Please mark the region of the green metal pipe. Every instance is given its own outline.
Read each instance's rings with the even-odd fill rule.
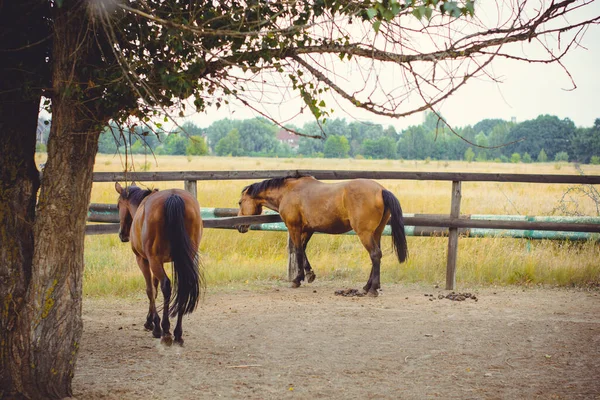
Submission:
[[[517,238],[582,241],[594,240],[600,242],[600,233],[549,231],[508,229],[510,230],[474,228],[458,229],[462,237],[506,237]],[[600,217],[537,216],[505,215],[462,215],[461,218],[476,220],[520,221],[539,222],[584,223],[600,224]],[[118,222],[118,213],[116,205],[92,204],[88,213],[88,219],[92,222]],[[405,226],[405,232],[407,236],[447,236],[448,232],[447,228]],[[225,208],[201,208],[201,217],[206,220],[237,216],[237,209]],[[286,225],[282,222],[252,225],[251,230],[276,231],[287,231]],[[391,228],[388,224],[382,234],[387,236],[391,235]],[[275,212],[267,209],[264,214],[278,214]],[[405,213],[404,217],[413,217],[417,214]],[[356,234],[353,230],[346,234]]]

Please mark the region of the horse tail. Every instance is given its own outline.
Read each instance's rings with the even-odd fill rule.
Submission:
[[[384,189],[382,192],[383,201],[386,209],[390,211],[391,215],[390,223],[392,234],[392,243],[398,259],[402,263],[408,258],[408,250],[406,237],[404,228],[404,224],[401,206],[398,200],[393,193]]]
[[[193,312],[197,306],[200,295],[200,282],[201,278],[199,270],[199,258],[197,245],[191,241],[185,226],[185,203],[182,197],[176,194],[171,194],[164,203],[165,217],[165,227],[170,246],[170,253],[174,268],[174,272],[173,277],[174,281],[173,292],[169,309],[172,318],[179,313],[185,314]]]

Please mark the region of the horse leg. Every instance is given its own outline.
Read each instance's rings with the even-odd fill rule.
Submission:
[[[302,244],[302,232],[295,230],[293,230],[288,227],[288,231],[292,242],[294,246],[294,250],[297,262],[298,268],[298,273],[295,279],[292,281],[291,286],[292,288],[296,288],[300,287],[301,283],[305,278],[304,269],[304,262],[306,257],[304,251]]]
[[[360,233],[358,234],[362,244],[369,253],[372,263],[372,267],[369,279],[364,288],[368,295],[372,297],[379,296],[377,291],[380,287],[380,262],[382,254],[377,238],[372,234]]]
[[[313,232],[304,232],[302,235],[302,243],[304,254],[304,262],[303,267],[305,271],[305,276],[308,283],[312,283],[315,280],[316,276],[310,264],[306,255],[306,249],[308,242],[312,236]]]
[[[168,346],[172,345],[172,337],[170,331],[169,308],[172,290],[170,281],[164,270],[162,260],[157,258],[150,258],[149,261],[150,269],[156,280],[160,283],[160,287],[162,292],[164,301],[163,306],[163,318],[161,323],[158,313],[155,322],[155,332],[161,332],[160,338],[162,343]]]
[[[182,337],[182,317],[183,315],[180,311],[177,316],[177,321],[176,326],[174,330],[174,342],[179,345],[183,346],[184,341]]]
[[[163,313],[163,317],[161,326],[163,333],[162,331],[161,343],[167,346],[171,346],[173,341],[170,331],[169,307],[172,291],[171,282],[169,278],[164,273],[164,277],[160,280],[161,290],[163,294],[164,300]]]
[[[149,309],[144,327],[148,330],[152,332],[154,337],[157,338],[161,337],[162,332],[160,328],[160,320],[157,313],[155,301],[156,297],[156,290],[153,284],[153,280],[156,280],[152,276],[148,260],[147,260],[140,256],[136,256],[139,267],[145,279],[146,285],[146,293],[149,300]]]

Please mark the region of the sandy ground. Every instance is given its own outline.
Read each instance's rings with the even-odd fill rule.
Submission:
[[[267,284],[257,289],[209,291],[198,310],[183,321],[185,346],[164,347],[143,328],[147,306],[145,300],[86,299],[83,305],[84,330],[73,388],[77,399],[213,399],[218,397],[236,399],[525,399],[600,399],[600,291],[527,288],[488,288],[471,291],[478,300],[453,301],[437,297],[448,292],[434,288],[384,284],[383,293],[379,298],[335,296],[335,290],[347,287],[334,282],[314,283],[296,289]]]

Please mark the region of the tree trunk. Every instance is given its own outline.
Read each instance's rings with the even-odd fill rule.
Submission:
[[[32,210],[37,186],[36,174],[31,175],[35,140],[35,127],[26,146],[18,141],[18,132],[8,141],[22,151],[14,156],[21,157],[29,168],[19,166],[18,171],[27,178],[14,179],[13,190],[0,194],[11,201],[8,217],[0,214],[1,223],[10,218],[21,220],[13,223],[16,236],[9,242],[1,241],[0,252],[22,252],[11,257],[16,260],[6,266],[7,275],[16,282],[10,286],[2,275],[2,325],[11,328],[6,332],[8,347],[2,346],[2,365],[0,397],[41,399],[52,398],[59,399],[72,395],[71,384],[82,331],[81,308],[85,223],[91,190],[93,166],[97,148],[99,132],[98,116],[92,115],[86,107],[86,86],[90,79],[85,73],[88,59],[94,56],[94,40],[84,1],[63,1],[61,5],[53,7],[54,48],[52,54],[52,123],[48,146],[48,160],[45,167],[34,219]],[[0,166],[6,166],[6,174],[12,173],[9,167],[20,164],[13,159],[6,161],[2,157]],[[6,146],[0,147],[2,152],[15,151]],[[9,234],[10,230],[0,228],[3,236]],[[37,123],[37,103],[33,120]],[[5,172],[2,168],[3,188]]]
[[[90,79],[82,73],[94,45],[84,1],[65,2],[56,11],[54,24],[52,123],[48,146],[48,161],[45,166],[38,203],[34,228],[35,247],[32,274],[28,300],[30,317],[31,363],[28,367],[35,370],[35,385],[44,397],[61,398],[72,394],[71,384],[82,330],[81,310],[82,304],[82,287],[85,226],[92,184],[92,174],[100,130],[94,116],[89,114],[85,106],[85,83]]]
[[[35,164],[36,130],[42,89],[49,77],[45,61],[50,42],[42,40],[49,37],[49,29],[45,23],[49,10],[49,2],[23,0],[18,2],[0,2],[0,41],[3,52],[0,67],[0,306],[0,398],[20,398],[25,391],[25,386],[31,378],[27,369],[23,370],[20,366],[29,364],[29,336],[20,329],[26,302],[27,291],[31,277],[34,243],[33,227],[35,218],[35,205],[39,182],[39,173]],[[23,25],[32,27],[24,30]]]
[[[29,339],[18,329],[19,317],[23,315],[26,294],[31,276],[34,243],[33,238],[33,228],[36,193],[39,186],[39,174],[36,168],[34,158],[39,98],[38,101],[17,102],[10,104],[2,102],[0,109],[0,131],[2,135],[0,142],[0,303],[0,398],[11,396],[23,390],[23,379],[28,380],[22,376],[20,366],[28,363]],[[4,115],[11,116],[4,119]]]

